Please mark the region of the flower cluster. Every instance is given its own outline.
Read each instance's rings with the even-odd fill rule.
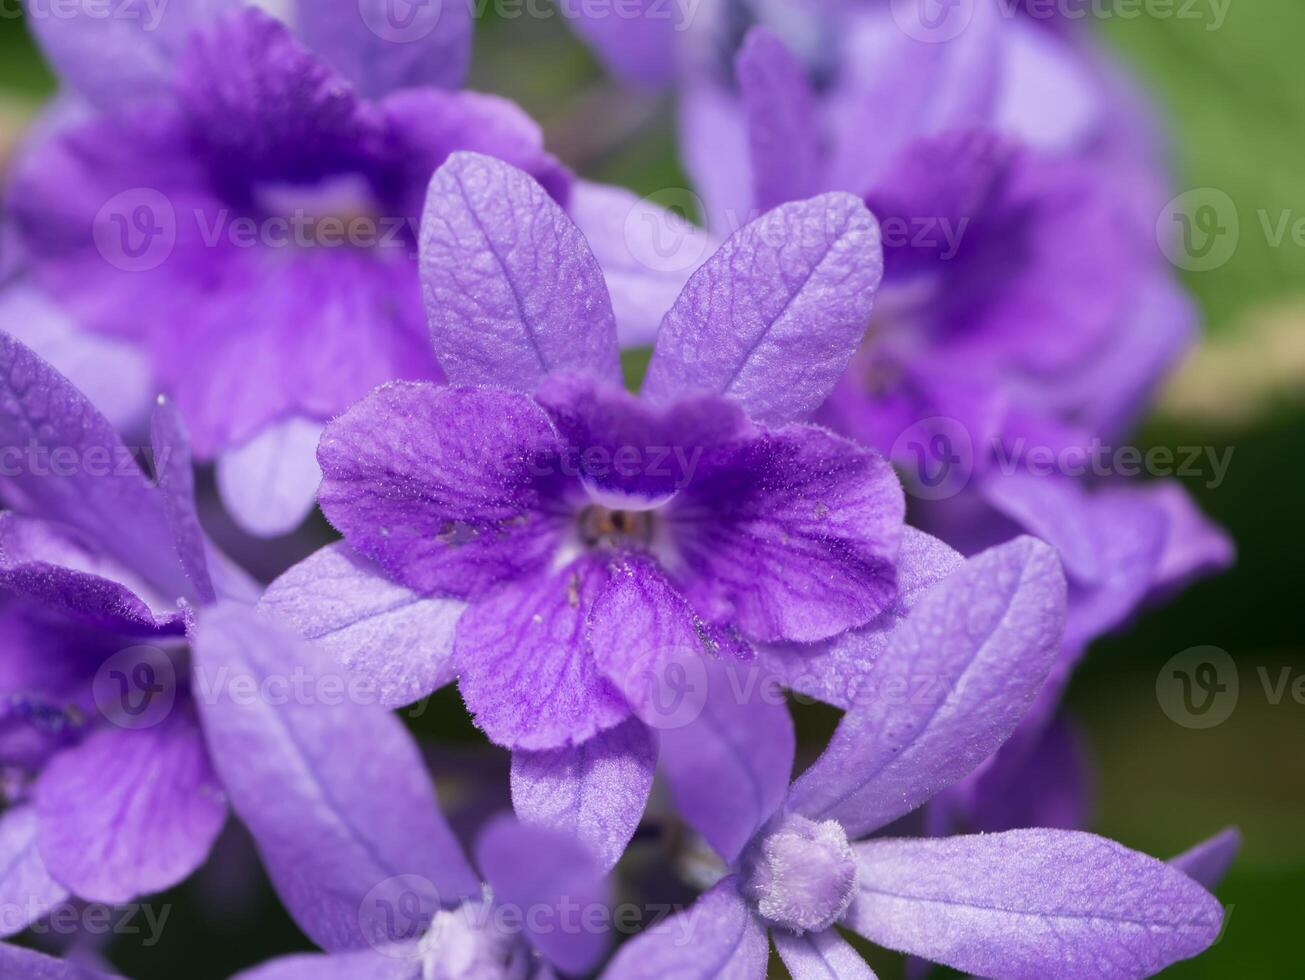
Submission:
[[[764,978],[771,941],[795,978],[872,977],[840,929],[918,959],[990,977],[1146,977],[1209,947],[1223,925],[1213,890],[1238,847],[1230,830],[1167,864],[1084,830],[1084,793],[1059,702],[1086,648],[1146,605],[1231,560],[1231,546],[1174,484],[1034,469],[1028,447],[1085,447],[1127,431],[1194,330],[1190,303],[1149,248],[1146,215],[1164,181],[1151,119],[1113,66],[1069,25],[1049,27],[982,0],[962,28],[939,36],[897,3],[778,4],[709,0],[690,21],[565,10],[581,36],[629,82],[675,89],[684,162],[705,205],[689,263],[643,262],[671,215],[625,190],[586,183],[544,149],[542,131],[511,102],[460,88],[470,55],[471,21],[464,4],[414,5],[400,25],[386,3],[204,1],[161,7],[157,22],[98,16],[87,2],[31,22],[65,89],[17,154],[2,216],[14,263],[0,303],[0,553],[0,901],[12,936],[69,902],[123,904],[179,885],[207,861],[230,815],[242,823],[285,910],[318,950],[251,965],[242,979]],[[397,713],[450,684],[510,768],[472,767],[473,826],[442,809],[424,750]],[[105,969],[0,943],[0,975],[100,979]],[[793,701],[822,701],[841,717],[816,760],[800,770]],[[262,540],[299,528],[315,507],[324,519],[311,554]],[[616,890],[648,907],[702,892],[671,916],[619,915]],[[643,838],[657,843],[654,873],[626,858]],[[636,348],[652,349],[641,383],[626,385]]]

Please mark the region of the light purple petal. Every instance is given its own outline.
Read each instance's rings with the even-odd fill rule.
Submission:
[[[870,191],[886,163],[913,139],[982,123],[993,115],[1000,70],[1001,34],[1005,29],[998,0],[983,0],[946,9],[944,25],[971,14],[973,19],[953,37],[913,37],[890,15],[889,4],[874,5],[874,12],[848,24],[843,61],[848,70],[829,97],[834,142],[826,185],[860,194]],[[932,9],[894,3],[891,14],[927,13]]]
[[[195,643],[196,689],[213,758],[237,812],[252,833],[278,893],[296,921],[317,944],[330,952],[362,947],[384,923],[371,922],[366,898],[398,877],[426,903],[453,902],[479,891],[479,884],[439,810],[429,776],[416,747],[398,719],[355,693],[343,676],[305,649],[303,641],[255,611],[227,602],[201,614]],[[309,684],[291,684],[297,670]]]
[[[869,622],[890,605],[896,594],[894,562],[898,553],[905,505],[902,488],[892,467],[878,454],[812,426],[795,425],[703,451],[692,482],[665,508],[668,533],[682,562],[669,569],[678,589],[705,619],[734,623],[748,640],[816,642]]]
[[[819,190],[820,138],[815,99],[806,78],[803,65],[778,36],[765,27],[756,27],[749,32],[735,60],[736,75],[748,128],[755,204],[761,212],[783,203],[808,197]]]
[[[498,907],[510,908],[522,916],[527,940],[550,962],[569,975],[588,973],[601,957],[610,937],[607,928],[593,928],[594,909],[606,910],[606,890],[600,881],[602,874],[587,846],[562,831],[523,824],[506,815],[493,820],[479,835],[475,849],[476,861]]]
[[[677,63],[676,52],[682,31],[681,8],[678,4],[659,3],[655,0],[636,0],[634,5],[626,4],[619,10],[580,4],[563,4],[560,8],[576,33],[591,46],[610,72],[629,84],[649,87],[665,85],[673,81]]]
[[[18,933],[68,898],[68,890],[52,879],[42,860],[37,845],[38,819],[34,806],[18,805],[9,807],[0,817],[0,910],[0,936],[7,937]]]
[[[1214,890],[1222,880],[1238,854],[1242,841],[1240,831],[1234,827],[1230,827],[1211,838],[1198,844],[1182,854],[1170,859],[1169,864],[1183,872],[1208,889]]]
[[[579,230],[539,184],[517,168],[477,153],[455,152],[433,177],[421,229],[421,273],[433,345],[441,366],[452,383],[505,385],[531,392],[548,373],[565,370],[589,373],[602,380],[620,381],[615,320],[602,271]]]
[[[93,968],[54,958],[30,949],[0,943],[0,975],[28,980],[116,980],[116,975],[112,975]]]
[[[196,508],[194,478],[188,437],[182,420],[173,403],[160,397],[151,420],[151,440],[154,456],[155,476],[178,557],[193,587],[195,595],[202,601],[211,602],[215,596],[213,583],[208,569],[207,542]]]
[[[40,289],[20,283],[0,289],[0,330],[6,331],[52,365],[87,397],[119,431],[134,431],[147,416],[154,392],[149,364],[142,350],[123,340],[81,329],[71,317]],[[657,317],[670,305],[669,299],[658,312]]]
[[[701,671],[686,675],[683,698],[698,711],[687,723],[667,724],[661,732],[661,767],[679,814],[728,862],[734,862],[750,839],[783,803],[792,774],[795,746],[794,727],[782,694],[754,667],[703,660]]]
[[[296,27],[306,44],[350,81],[365,97],[376,98],[395,89],[434,86],[455,89],[462,85],[470,59],[472,39],[471,4],[452,2],[409,2],[397,5],[390,0],[361,0],[344,4],[296,0]]]
[[[717,394],[737,400],[755,421],[774,426],[808,417],[827,397],[865,334],[884,266],[878,224],[860,200],[846,194],[830,194],[777,208],[737,232],[695,273],[663,322],[643,392],[656,401],[670,401],[687,394]]]
[[[797,936],[783,929],[773,930],[772,937],[775,945],[793,980],[876,980],[876,976],[858,952],[832,929]]]
[[[518,751],[513,753],[511,775],[512,803],[517,816],[527,823],[567,831],[591,849],[604,871],[617,863],[639,824],[652,787],[658,752],[654,733],[641,722],[633,718],[574,747],[541,752]]]
[[[127,635],[146,635],[181,632],[182,613],[159,600],[153,609],[147,600],[154,597],[148,586],[112,560],[87,548],[66,526],[23,517],[8,511],[0,514],[0,587],[20,598],[31,607],[86,626]]]
[[[323,431],[321,422],[301,417],[292,417],[269,426],[241,445],[220,455],[217,466],[217,482],[224,503],[235,520],[244,530],[259,537],[273,537],[294,531],[313,510],[322,473],[315,454]]]
[[[724,237],[737,232],[760,213],[753,207],[750,153],[745,122],[735,92],[709,80],[696,79],[681,93],[678,122],[679,140],[686,170],[701,201],[702,216],[714,235]]]
[[[623,188],[577,180],[566,209],[590,245],[602,269],[611,297],[621,347],[652,346],[666,311],[670,309],[690,277],[719,244],[708,232],[692,223],[681,202],[668,197],[664,206],[657,196],[641,199]]]
[[[192,32],[214,21],[221,13],[238,8],[242,0],[193,0],[184,4],[141,5],[136,16],[120,16],[121,10],[105,17],[105,8],[94,0],[80,0],[70,5],[64,4],[56,16],[45,6],[43,15],[29,18],[35,35],[60,77],[81,95],[102,109],[113,113],[137,104],[166,101],[173,65]]]
[[[1138,492],[1164,512],[1167,518],[1167,532],[1164,547],[1148,599],[1155,601],[1174,593],[1195,579],[1220,572],[1232,566],[1236,558],[1236,545],[1226,531],[1209,520],[1181,484],[1175,481],[1157,481],[1141,487]]]
[[[737,878],[725,879],[701,896],[694,905],[646,930],[622,946],[603,975],[603,980],[664,980],[673,976],[677,980],[764,980],[769,950],[766,930],[739,893]]]
[[[395,580],[419,591],[464,596],[544,567],[559,545],[563,518],[545,509],[561,472],[553,459],[560,444],[547,416],[529,398],[514,392],[399,383],[381,387],[327,426],[318,453],[324,476],[318,500],[326,517],[355,549],[378,563]]]
[[[1022,538],[978,556],[935,586],[917,604],[873,666],[859,700],[845,716],[826,751],[794,784],[789,807],[814,819],[838,819],[852,836],[862,836],[913,810],[979,765],[1009,737],[1037,694],[1059,652],[1065,605],[1065,581],[1053,549],[1031,538]]]
[[[416,949],[407,957],[380,952],[369,949],[350,953],[324,954],[304,954],[281,957],[235,975],[231,980],[420,980],[421,966]]]
[[[458,622],[455,639],[455,659],[461,694],[475,720],[492,742],[517,750],[541,751],[576,745],[628,719],[630,707],[614,685],[600,673],[585,635],[585,623],[593,603],[608,578],[601,558],[583,558],[561,568],[506,583],[497,590],[472,602]]]
[[[984,836],[917,840],[883,839],[856,844],[860,865],[859,893],[844,923],[872,941],[971,973],[1021,980],[1041,980],[1045,977],[1126,980],[1150,976],[1172,963],[1197,955],[1211,944],[1220,932],[1223,912],[1216,899],[1180,871],[1106,839],[1075,831],[1024,830]]]
[[[395,709],[419,700],[455,679],[452,663],[454,628],[466,604],[458,600],[424,596],[390,580],[381,569],[340,542],[325,547],[284,573],[266,589],[259,606],[289,624],[316,649],[373,684],[380,704]]]
[[[964,561],[959,553],[941,541],[908,525],[903,527],[901,548],[896,563],[898,594],[891,606],[868,624],[848,631],[828,641],[815,644],[784,644],[759,647],[757,652],[769,671],[787,688],[846,710],[857,700],[859,690],[873,672],[873,665],[888,646],[895,631],[906,618],[910,610],[930,587],[960,567]]]
[[[0,480],[0,494],[16,509],[76,527],[97,547],[146,580],[169,600],[193,593],[173,547],[162,500],[144,476],[108,421],[65,379],[20,344],[0,332],[0,444],[32,450],[33,454],[6,468]]]
[[[192,708],[181,700],[156,726],[130,730],[106,725],[80,744],[57,755],[40,775],[36,788],[40,851],[52,876],[80,898],[117,905],[180,883],[204,861],[227,816],[226,800],[214,774]]]

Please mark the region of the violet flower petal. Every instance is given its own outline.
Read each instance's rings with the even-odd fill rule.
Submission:
[[[0,974],[28,980],[121,980],[117,976],[106,973],[97,969],[54,958],[26,948],[0,943]]]
[[[7,334],[0,333],[0,444],[41,451],[16,467],[6,467],[7,475],[0,480],[0,496],[25,513],[68,524],[81,532],[97,547],[146,580],[168,599],[194,594],[170,539],[164,506],[158,494],[144,476],[108,421],[64,378]]]
[[[826,399],[863,338],[884,268],[878,224],[858,198],[839,193],[783,205],[746,226],[731,238],[694,274],[664,320],[643,390],[653,401],[673,401],[687,394],[717,394],[737,400],[752,419],[771,427],[806,418]]]
[[[783,203],[808,197],[819,190],[820,136],[815,98],[806,79],[804,66],[775,33],[764,27],[752,28],[735,58],[736,75],[748,130],[755,206],[763,212]]]
[[[480,885],[440,812],[431,781],[416,746],[399,720],[377,705],[348,702],[349,683],[269,617],[231,602],[202,612],[195,640],[196,689],[213,758],[234,806],[253,835],[276,888],[290,915],[319,946],[331,952],[363,947],[370,935],[361,910],[370,891],[400,875],[426,899],[445,903],[479,893]],[[307,689],[288,684],[297,671],[311,681]]]
[[[456,90],[463,83],[470,61],[473,30],[470,5],[458,3],[411,4],[407,11],[389,6],[387,0],[363,0],[345,5],[307,0],[295,0],[294,25],[306,44],[352,83],[365,97],[376,98],[395,89],[434,86]]]
[[[602,380],[620,381],[615,319],[601,269],[579,229],[534,179],[511,165],[477,153],[456,152],[432,178],[421,230],[421,273],[434,353],[452,383],[506,385],[530,392],[551,372],[566,370],[589,373]]]
[[[620,691],[636,715],[652,727],[664,727],[680,709],[677,703],[668,713],[667,697],[671,674],[682,668],[695,673],[698,661],[717,655],[709,630],[669,582],[655,563],[633,555],[609,567],[609,580],[595,599],[586,634],[599,670]]]
[[[235,975],[231,980],[419,980],[422,968],[415,946],[407,957],[398,948],[387,948],[384,952],[368,949],[350,953],[322,954],[299,954],[277,958]]]
[[[151,591],[113,561],[89,550],[63,526],[6,512],[0,513],[0,587],[21,598],[30,606],[83,626],[128,635],[148,635],[182,632],[182,614],[177,608],[153,610],[146,600]]]
[[[318,500],[326,517],[357,551],[377,562],[393,579],[419,591],[464,596],[547,566],[561,540],[563,517],[543,511],[551,495],[544,490],[561,478],[554,458],[560,445],[547,416],[526,395],[500,390],[437,387],[419,383],[394,383],[378,389],[327,426],[317,454],[324,474]]]
[[[1230,826],[1213,837],[1201,842],[1182,854],[1170,859],[1168,863],[1182,871],[1207,889],[1213,890],[1223,879],[1239,852],[1242,841],[1240,830]]]
[[[527,940],[550,962],[567,974],[586,974],[596,965],[609,941],[607,928],[595,929],[590,925],[594,908],[606,908],[605,889],[600,881],[602,874],[587,847],[572,836],[556,830],[523,824],[506,814],[490,822],[478,836],[474,856],[497,906],[508,908],[521,915]]]
[[[576,746],[540,752],[514,751],[511,770],[512,803],[517,816],[527,823],[567,831],[591,848],[603,871],[609,870],[620,858],[638,826],[651,791],[658,755],[657,741],[652,731],[639,720],[631,719]]]
[[[683,699],[697,713],[687,723],[669,715],[661,732],[661,760],[663,772],[680,816],[728,862],[736,860],[747,843],[784,802],[792,772],[796,745],[793,723],[781,693],[767,681],[759,669],[703,660],[701,672],[687,677]]]
[[[635,8],[627,3],[619,16],[596,7],[591,9],[584,4],[560,6],[561,10],[573,29],[595,52],[610,72],[629,84],[650,87],[666,85],[673,81],[677,63],[676,51],[684,24],[680,7],[651,0],[636,0]]]
[[[374,685],[380,705],[395,709],[421,699],[455,679],[452,661],[454,629],[465,605],[461,600],[424,596],[390,580],[379,568],[340,541],[323,548],[283,574],[268,587],[259,606],[284,621],[333,660]]]
[[[786,688],[846,710],[856,702],[859,690],[873,672],[873,665],[887,648],[894,633],[928,589],[964,564],[961,555],[945,543],[906,524],[902,531],[901,547],[896,564],[898,592],[895,600],[884,612],[864,626],[851,629],[827,641],[814,644],[777,644],[758,647],[757,652],[768,671]]]
[[[854,845],[860,864],[859,893],[844,919],[846,925],[875,943],[942,963],[964,972],[1022,980],[1050,977],[1128,980],[1149,976],[1208,947],[1219,933],[1224,912],[1212,895],[1177,869],[1108,840],[1076,831],[1020,830],[1000,834],[936,839],[877,839]]]
[[[764,980],[769,952],[766,930],[739,892],[737,878],[728,877],[706,892],[688,909],[666,919],[639,934],[621,947],[603,975],[603,980],[666,980],[669,976],[681,980]]]
[[[0,815],[0,906],[5,912],[0,918],[0,937],[7,937],[18,933],[68,898],[69,891],[51,877],[41,858],[37,844],[38,817],[34,806],[17,804]]]
[[[998,0],[982,0],[972,6],[973,17],[964,30],[952,39],[915,40],[906,33],[883,4],[849,28],[844,61],[848,70],[830,96],[831,131],[836,134],[827,175],[827,186],[868,193],[889,160],[914,139],[986,122],[994,112],[1002,63],[1001,38],[1006,29]]]
[[[876,980],[876,975],[858,952],[832,928],[799,936],[783,929],[773,929],[771,936],[778,951],[793,980]]]
[[[203,602],[212,602],[215,597],[214,585],[208,569],[207,542],[196,508],[194,480],[189,442],[183,421],[172,402],[160,397],[151,418],[151,435],[156,481],[179,560],[193,587],[194,594]]]
[[[615,686],[600,673],[585,635],[585,623],[593,603],[608,576],[601,557],[585,557],[563,567],[504,584],[501,588],[472,602],[457,624],[455,639],[455,663],[459,676],[459,690],[476,723],[494,743],[518,750],[541,751],[575,745],[630,718],[630,707]]]
[[[705,451],[692,482],[665,509],[669,534],[683,563],[671,570],[677,585],[694,608],[713,621],[732,621],[749,640],[815,642],[869,622],[890,605],[896,594],[895,568],[905,508],[903,491],[890,464],[876,453],[813,426],[794,425]]]
[[[167,86],[175,61],[191,34],[223,14],[243,6],[243,0],[193,0],[185,4],[160,6],[139,17],[107,16],[92,2],[62,8],[62,16],[32,16],[31,23],[36,38],[63,81],[103,111],[115,112],[144,103],[165,101],[168,93]]]
[[[983,762],[1010,736],[1037,693],[1058,654],[1065,609],[1065,581],[1053,549],[1033,538],[1021,538],[972,558],[963,567],[936,585],[920,600],[872,668],[859,703],[847,713],[823,755],[794,783],[789,806],[812,819],[838,819],[852,836],[863,836],[920,806]]]
[[[38,777],[35,794],[41,854],[51,875],[81,899],[119,905],[145,894],[161,891],[183,880],[205,860],[226,819],[227,807],[191,707],[179,701],[168,716],[153,727],[129,730],[108,725],[99,729],[81,744],[57,754]]]
[[[271,424],[242,444],[222,454],[217,462],[217,482],[222,499],[233,519],[246,531],[258,537],[269,538],[289,533],[298,527],[313,510],[323,474],[315,454],[324,429],[322,423],[296,415]]]

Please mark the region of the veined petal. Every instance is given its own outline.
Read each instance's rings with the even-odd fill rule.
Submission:
[[[1215,941],[1224,913],[1215,898],[1180,871],[1106,839],[1075,831],[1024,830],[983,836],[917,840],[879,839],[855,845],[860,865],[859,895],[846,915],[845,924],[872,941],[974,974],[1032,980],[1049,976],[1103,980],[1131,980],[1152,975],[1172,963],[1197,955]]]
[[[838,819],[852,836],[862,836],[913,810],[982,763],[1009,737],[1038,692],[1059,652],[1065,605],[1065,582],[1054,551],[1040,541],[1024,537],[978,556],[933,587],[917,604],[872,667],[858,702],[847,712],[825,752],[794,784],[789,807],[813,819]]]
[[[252,834],[278,892],[293,917],[317,944],[329,951],[356,949],[375,939],[383,923],[369,921],[367,897],[398,881],[430,908],[478,893],[480,885],[440,812],[431,781],[416,746],[398,719],[374,703],[358,703],[340,693],[355,690],[337,670],[306,650],[303,641],[265,615],[232,603],[223,603],[201,614],[195,641],[195,688],[213,758],[233,805]],[[292,682],[297,672],[308,679],[308,687]],[[392,942],[413,937],[385,935]]]
[[[541,751],[576,745],[628,719],[632,710],[617,688],[600,672],[584,631],[594,600],[608,578],[603,557],[587,555],[564,567],[504,582],[498,589],[474,600],[458,622],[455,638],[455,660],[461,693],[476,722],[494,743],[517,750]]]
[[[434,351],[446,375],[453,383],[507,385],[530,393],[550,373],[570,369],[617,383],[620,378],[615,319],[601,269],[578,228],[535,180],[509,164],[480,154],[461,151],[453,154],[432,179],[421,230],[421,273]]]
[[[713,621],[734,623],[747,638],[758,642],[816,642],[869,622],[888,607],[896,595],[895,569],[905,507],[903,491],[891,466],[877,454],[817,428],[794,425],[704,451],[693,481],[666,509],[669,532],[680,560],[667,571],[694,608]]]
[[[376,686],[379,702],[394,709],[422,699],[455,678],[452,662],[454,629],[465,605],[461,600],[426,596],[391,581],[382,570],[340,541],[325,547],[283,574],[267,588],[259,605],[290,625],[314,646]]]
[[[576,746],[540,752],[518,751],[513,753],[511,775],[512,802],[517,815],[527,823],[566,831],[590,847],[604,870],[610,869],[620,858],[640,822],[652,785],[657,759],[657,745],[654,733],[638,719],[631,719]]]
[[[768,954],[767,932],[739,892],[737,879],[730,876],[701,896],[693,906],[666,919],[641,933],[621,947],[603,975],[603,980],[665,980],[671,976],[679,980],[761,980],[765,977]]]
[[[377,562],[393,579],[419,591],[464,596],[536,571],[550,561],[561,539],[562,518],[550,509],[562,477],[556,461],[559,441],[546,415],[526,395],[502,390],[437,387],[423,384],[397,383],[380,388],[328,425],[317,453],[325,476],[318,497],[324,513],[357,551]]]
[[[663,322],[643,390],[653,401],[671,401],[690,394],[715,394],[737,400],[753,420],[772,426],[805,419],[823,402],[850,361],[867,328],[884,266],[878,224],[860,200],[848,194],[827,194],[809,200],[782,205],[736,232],[692,277]]]

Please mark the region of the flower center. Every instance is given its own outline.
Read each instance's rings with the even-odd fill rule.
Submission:
[[[418,943],[422,967],[422,980],[526,980],[530,973],[531,953],[517,932],[495,929],[493,909],[488,901],[465,902],[457,909],[440,911],[433,917],[430,927]]]
[[[578,517],[579,537],[586,548],[615,547],[631,547],[646,548],[652,543],[654,528],[653,512],[613,509],[597,504],[592,504],[582,509]]]
[[[815,822],[797,815],[788,815],[766,836],[753,846],[744,861],[744,894],[756,904],[759,914],[772,923],[798,934],[830,928],[843,915],[855,896],[858,874],[856,860],[843,827],[836,821]]]

